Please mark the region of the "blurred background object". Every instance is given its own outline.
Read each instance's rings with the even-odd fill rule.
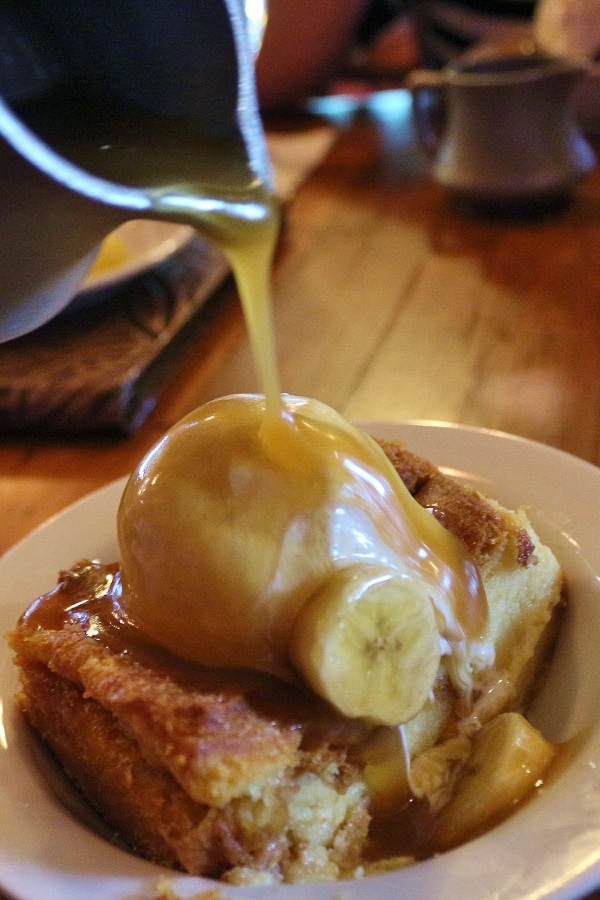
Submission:
[[[533,21],[533,30],[536,41],[547,51],[555,54],[587,59],[593,61],[587,76],[575,96],[575,110],[578,120],[585,131],[591,134],[600,134],[600,0],[538,0]]]
[[[533,21],[533,29],[536,40],[545,50],[554,54],[592,59],[600,52],[600,0],[538,0]]]
[[[358,23],[368,4],[368,0],[271,0],[268,4],[268,19],[261,49],[256,62],[256,72],[259,101],[263,108],[281,107],[307,97],[312,93],[321,91],[340,66],[354,39]]]
[[[418,69],[413,71],[410,81],[413,93],[413,114],[418,133],[423,132],[427,148],[432,154],[431,174],[458,197],[494,211],[561,210],[575,186],[596,165],[595,153],[574,121],[572,103],[573,93],[588,73],[585,61],[517,48],[511,52],[505,44],[483,43],[466,52],[441,69]],[[443,109],[444,125],[434,139],[439,108]],[[433,108],[437,111],[434,120],[430,121]]]
[[[487,42],[501,43],[518,40],[531,35],[531,21],[535,6],[534,0],[461,0],[418,0],[412,4],[423,60],[426,65],[443,65],[478,43]]]
[[[484,41],[504,41],[530,34],[535,0],[304,0],[269,0],[267,23],[256,66],[259,100],[264,111],[300,103],[309,96],[329,92],[334,85],[360,75],[369,77],[375,82],[396,78],[418,65],[441,66],[477,43]]]

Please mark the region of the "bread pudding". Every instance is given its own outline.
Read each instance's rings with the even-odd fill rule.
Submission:
[[[540,542],[523,510],[514,512],[456,482],[397,443],[382,441],[379,445],[415,501],[461,542],[475,565],[485,589],[488,611],[484,629],[460,660],[443,651],[431,686],[419,710],[398,726],[367,715],[349,715],[300,678],[251,666],[215,665],[181,656],[122,618],[120,609],[124,587],[121,565],[82,560],[60,575],[57,586],[30,606],[9,638],[22,677],[18,702],[71,780],[132,851],[165,866],[238,884],[334,880],[355,877],[412,862],[449,848],[486,828],[531,794],[552,759],[553,748],[520,716],[547,657],[563,603],[562,571],[551,550]],[[511,776],[510,796],[503,804],[484,796],[485,814],[473,814],[470,782],[488,781],[489,762],[498,746],[501,758],[494,768],[510,767],[515,745],[531,747],[533,763],[523,784]],[[463,673],[468,672],[469,690],[460,689]]]

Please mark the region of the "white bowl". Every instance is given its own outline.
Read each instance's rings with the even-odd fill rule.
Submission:
[[[549,676],[532,712],[533,719],[551,739],[568,743],[561,770],[537,797],[485,835],[443,855],[394,873],[341,884],[277,885],[260,888],[222,887],[225,900],[358,900],[532,900],[577,898],[600,886],[600,541],[600,469],[552,448],[504,434],[437,423],[370,423],[367,430],[380,437],[398,438],[460,480],[476,485],[508,506],[526,504],[540,536],[551,545],[565,568],[569,587],[569,608]],[[159,880],[166,877],[178,897],[189,898],[216,885],[211,881],[173,873],[138,859],[108,841],[30,734],[12,703],[17,673],[7,652],[0,660],[0,687],[5,706],[5,747],[0,749],[0,887],[19,900],[145,900],[156,896]],[[2,633],[11,628],[28,603],[55,582],[57,571],[88,555],[106,561],[116,558],[115,521],[122,480],[89,496],[25,539],[0,561],[0,624]]]

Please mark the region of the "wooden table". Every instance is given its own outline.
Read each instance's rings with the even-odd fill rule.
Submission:
[[[442,188],[432,183],[410,128],[407,94],[398,91],[338,117],[340,136],[324,164],[307,179],[289,206],[274,271],[275,314],[283,390],[314,396],[354,419],[433,419],[505,430],[559,447],[594,463],[600,463],[600,167],[578,187],[570,207],[547,217],[488,219],[458,212]],[[206,310],[206,327],[150,417],[134,435],[122,439],[4,437],[0,447],[0,553],[5,551],[40,522],[80,496],[128,472],[165,429],[191,409],[216,395],[258,389],[243,320],[234,288],[228,288]]]
[[[548,443],[596,463],[600,462],[600,167],[578,187],[572,204],[562,212],[541,219],[488,220],[458,213],[442,188],[431,181],[410,129],[407,94],[398,91],[343,119],[338,140],[324,164],[303,184],[289,208],[274,271],[275,314],[282,386],[288,392],[314,396],[354,419],[435,419],[500,429]],[[0,447],[0,554],[51,514],[92,489],[128,472],[163,431],[189,410],[213,397],[234,391],[251,391],[258,388],[238,300],[232,287],[207,312],[207,327],[151,416],[137,433],[125,440],[3,438]]]

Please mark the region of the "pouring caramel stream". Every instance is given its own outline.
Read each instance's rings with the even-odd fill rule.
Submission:
[[[277,369],[270,286],[271,263],[280,225],[279,207],[269,188],[252,171],[238,142],[207,135],[193,125],[79,95],[63,96],[30,104],[19,113],[30,127],[75,163],[105,180],[144,188],[152,202],[148,217],[190,224],[221,247],[229,259],[236,279],[264,398],[231,403],[216,401],[184,420],[149,455],[129,482],[119,513],[119,534],[124,566],[124,608],[128,617],[169,648],[206,665],[247,665],[293,680],[296,676],[287,654],[296,617],[330,572],[357,560],[379,562],[427,584],[441,641],[450,649],[463,689],[468,690],[468,676],[463,667],[468,644],[482,635],[488,609],[478,572],[462,545],[411,497],[380,448],[367,436],[315,402],[282,396]],[[188,542],[185,532],[203,527],[177,498],[190,492],[201,491],[214,526],[219,506],[234,510],[232,517],[206,540]],[[203,439],[185,442],[200,422],[219,442],[216,457]],[[227,540],[241,561],[238,567],[212,551]],[[343,516],[351,522],[348,542],[341,539]],[[185,527],[172,525],[179,504]],[[234,536],[239,521],[255,530]],[[255,474],[257,487],[248,495],[246,480]],[[255,548],[252,560],[246,555],[245,542]],[[244,432],[239,432],[240,420],[248,413]],[[244,491],[235,481],[245,475]]]

